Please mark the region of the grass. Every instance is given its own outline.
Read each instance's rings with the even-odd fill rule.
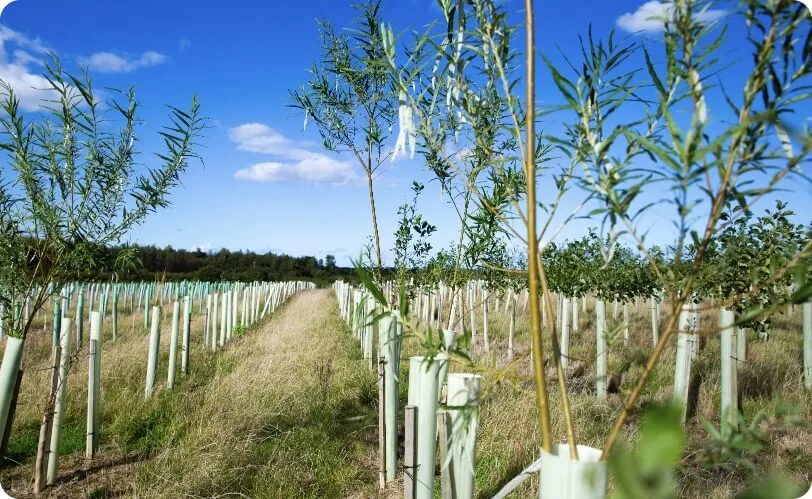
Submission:
[[[101,448],[93,463],[84,462],[87,368],[85,355],[75,354],[68,380],[67,403],[60,447],[60,469],[58,483],[49,491],[53,497],[173,497],[185,494],[212,495],[222,490],[237,491],[253,497],[332,495],[361,489],[378,476],[364,469],[374,447],[374,413],[375,378],[366,370],[335,309],[323,306],[331,302],[322,291],[313,296],[298,297],[278,310],[272,319],[246,330],[241,328],[226,348],[215,355],[202,345],[203,319],[194,314],[189,376],[182,377],[178,368],[174,391],[165,390],[171,317],[162,319],[159,382],[154,397],[144,400],[148,335],[143,329],[143,316],[139,313],[121,317],[118,342],[111,342],[108,328],[102,355]],[[28,497],[41,415],[49,381],[50,335],[39,322],[27,340],[24,361],[24,376],[6,464],[0,475],[4,488],[15,497]]]
[[[134,490],[138,497],[164,497],[181,495],[212,496],[227,492],[243,494],[249,497],[337,497],[359,492],[376,480],[376,474],[369,464],[374,464],[375,434],[375,411],[372,403],[376,393],[375,379],[360,359],[358,346],[350,339],[338,317],[336,304],[325,306],[327,290],[302,295],[259,335],[247,335],[244,343],[225,354],[235,362],[234,371],[214,379],[201,396],[199,410],[182,419],[190,429],[176,444],[160,453],[139,470]]]
[[[164,314],[162,321],[160,363],[156,396],[144,401],[148,333],[144,331],[142,313],[126,314],[121,303],[118,341],[112,342],[111,319],[106,318],[102,356],[100,422],[101,445],[96,463],[83,463],[86,427],[87,366],[86,345],[77,348],[74,335],[72,361],[67,384],[66,406],[59,448],[61,480],[55,490],[61,490],[69,480],[96,468],[100,470],[145,459],[153,452],[170,444],[186,430],[175,422],[176,414],[188,409],[189,394],[207,383],[217,372],[232,369],[202,345],[203,318],[195,313],[192,325],[192,348],[190,352],[190,374],[184,378],[177,369],[174,392],[165,391],[171,318]],[[27,339],[23,362],[24,376],[8,450],[8,461],[0,477],[5,489],[20,496],[30,494],[30,484],[41,418],[50,381],[51,336],[49,324],[45,330],[40,319]],[[95,482],[86,480],[87,494],[95,490]],[[126,483],[111,486],[115,491],[126,487]]]
[[[482,314],[477,312],[477,354],[473,366],[458,362],[449,371],[477,372],[483,375],[480,427],[477,444],[476,487],[478,497],[488,498],[538,457],[540,437],[537,427],[534,386],[529,354],[529,319],[525,311],[517,308],[514,362],[507,362],[508,316],[500,306],[498,312],[492,302],[489,312],[490,352],[481,351]],[[812,480],[812,394],[803,390],[801,374],[801,323],[800,310],[776,317],[769,340],[765,342],[749,335],[747,361],[739,370],[739,386],[744,417],[749,422],[759,412],[768,415],[762,426],[766,434],[765,446],[751,458],[760,473],[778,469],[805,488]],[[571,376],[568,383],[578,443],[601,448],[621,403],[621,394],[627,392],[637,380],[652,349],[650,310],[645,302],[631,311],[631,340],[625,346],[621,336],[610,343],[608,373],[621,379],[619,394],[611,394],[603,404],[595,399],[595,353],[593,305],[590,301],[587,313],[579,312],[579,333],[571,333]],[[684,461],[679,468],[679,497],[731,497],[756,477],[753,471],[743,466],[709,468],[694,461],[710,445],[708,435],[701,423],[701,417],[718,424],[720,417],[719,341],[716,335],[707,339],[693,368],[700,380],[695,414],[686,425],[688,440]],[[660,360],[640,401],[641,408],[652,402],[670,400],[673,386],[675,347],[671,345]],[[561,442],[566,439],[557,385],[548,380],[552,413],[553,436]],[[624,444],[633,445],[642,410],[635,408],[624,432]],[[512,497],[538,497],[538,481],[535,477],[525,481]],[[621,323],[622,313],[613,319],[612,306],[607,304],[608,331]],[[701,325],[716,326],[718,319],[708,311],[701,318]],[[404,348],[405,356],[417,353],[418,347],[411,345]],[[781,417],[788,406],[794,417]],[[545,337],[545,351],[551,352],[549,338]],[[548,379],[554,375],[552,365],[547,366]],[[666,324],[664,306],[660,324]]]
[[[227,348],[215,354],[202,347],[202,319],[192,322],[191,375],[177,379],[174,391],[165,391],[169,317],[162,322],[160,385],[152,399],[143,400],[148,340],[140,313],[122,318],[118,342],[105,341],[102,362],[101,451],[92,464],[84,461],[86,358],[77,356],[69,378],[66,417],[62,435],[59,484],[49,492],[54,497],[206,497],[232,495],[247,497],[373,497],[377,495],[377,390],[375,378],[361,358],[360,347],[341,320],[334,297],[328,289],[304,293],[285,305],[269,320],[236,335]],[[476,470],[477,497],[488,498],[538,457],[539,440],[529,348],[528,317],[520,305],[517,311],[514,361],[507,362],[508,314],[492,305],[489,312],[490,352],[483,352],[481,314],[477,314],[477,352],[473,366],[455,360],[450,370],[483,374]],[[777,316],[768,342],[749,337],[747,362],[738,370],[743,414],[748,422],[758,413],[766,414],[764,449],[750,457],[761,473],[778,468],[800,484],[812,482],[812,395],[802,389],[800,312]],[[708,468],[695,460],[711,444],[699,418],[719,423],[719,340],[711,336],[705,343],[694,366],[700,382],[695,416],[686,424],[688,443],[679,471],[679,497],[731,497],[755,477],[751,470],[742,466]],[[50,332],[39,332],[27,339],[24,362],[25,374],[9,450],[12,461],[0,474],[4,488],[17,497],[27,497],[42,408],[49,381],[47,367],[50,354]],[[587,313],[579,313],[579,332],[572,333],[570,394],[579,443],[601,448],[622,400],[617,392],[600,404],[594,397],[594,318],[591,302]],[[620,337],[610,344],[608,371],[620,379],[620,393],[629,389],[639,375],[652,347],[648,306],[643,304],[631,314],[631,341],[625,345]],[[671,399],[675,351],[671,345],[657,365],[640,405]],[[413,338],[403,344],[400,392],[403,407],[408,385],[408,356],[421,353]],[[629,419],[621,444],[633,445],[642,411],[637,407]],[[538,497],[538,477],[526,480],[513,497]],[[552,411],[554,436],[563,441],[565,434],[562,414]],[[551,381],[551,406],[560,407],[558,391]],[[400,497],[400,481],[387,490],[386,497]],[[700,323],[715,324],[712,313],[704,313]],[[619,324],[607,306],[609,328]]]

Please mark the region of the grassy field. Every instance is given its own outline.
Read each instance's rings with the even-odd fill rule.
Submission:
[[[377,497],[377,389],[374,376],[360,357],[360,348],[340,318],[334,296],[330,290],[313,290],[295,296],[267,320],[256,325],[215,355],[202,347],[202,319],[193,322],[191,373],[169,392],[161,385],[155,397],[145,401],[143,393],[148,339],[139,313],[121,320],[123,330],[115,344],[106,335],[102,364],[101,451],[93,463],[84,461],[85,411],[87,368],[85,356],[78,355],[71,371],[58,484],[47,492],[53,497]],[[476,472],[478,497],[489,497],[537,457],[539,440],[535,414],[535,396],[529,357],[528,319],[521,307],[517,310],[515,359],[507,362],[508,315],[492,308],[490,315],[490,352],[484,352],[481,343],[481,315],[477,315],[478,338],[474,366],[455,361],[450,371],[477,372],[484,376]],[[812,395],[802,390],[800,312],[778,316],[768,341],[749,338],[747,363],[740,369],[739,384],[746,421],[764,411],[765,447],[751,458],[760,472],[779,468],[800,484],[812,482]],[[709,337],[695,365],[700,377],[696,413],[687,425],[689,443],[680,471],[679,497],[731,497],[755,475],[742,464],[724,468],[701,466],[698,459],[711,445],[699,418],[719,422],[719,340]],[[24,362],[25,375],[9,449],[9,459],[0,475],[0,482],[13,497],[29,497],[34,454],[47,385],[50,332],[37,332],[28,339]],[[579,442],[601,448],[621,400],[617,392],[600,404],[594,398],[594,316],[591,302],[587,313],[580,313],[580,332],[572,334],[571,397]],[[616,340],[610,346],[609,371],[620,382],[620,393],[636,379],[651,347],[649,308],[632,309],[631,342]],[[642,403],[671,398],[674,352],[670,347],[659,364]],[[163,321],[160,379],[165,381],[170,317]],[[537,497],[538,479],[528,479],[513,497]],[[405,341],[401,368],[405,378],[409,355],[420,353],[413,339]],[[634,412],[625,433],[626,442],[634,442],[640,414]],[[554,410],[553,430],[556,439],[564,438],[563,417]],[[400,497],[400,483],[387,490],[386,497]],[[551,403],[558,407],[558,392],[551,386]],[[401,381],[401,397],[405,401],[407,380]],[[705,313],[702,325],[716,319]],[[614,320],[607,306],[610,330]]]
[[[375,377],[367,370],[338,315],[337,306],[327,290],[300,294],[281,307],[273,316],[232,341],[224,350],[215,355],[202,347],[202,318],[192,324],[191,373],[170,392],[162,388],[166,378],[170,319],[162,321],[160,386],[154,398],[144,401],[144,381],[146,374],[147,338],[140,313],[122,320],[123,330],[117,342],[106,341],[102,357],[101,448],[97,459],[88,464],[84,459],[87,365],[82,355],[74,362],[68,382],[67,408],[61,443],[60,472],[56,486],[47,492],[52,497],[208,497],[233,494],[249,497],[340,497],[363,493],[378,477],[371,467],[375,462]],[[24,360],[25,374],[9,449],[10,460],[0,474],[0,483],[14,497],[28,497],[41,415],[47,393],[48,371],[35,369],[48,365],[50,334],[37,333],[29,337]]]
[[[759,471],[781,470],[806,490],[812,480],[812,392],[804,392],[802,384],[801,315],[799,309],[789,314],[778,316],[767,342],[749,336],[747,361],[739,370],[740,399],[745,419],[749,423],[761,411],[766,417],[760,427],[766,432],[765,447],[751,458]],[[482,374],[484,395],[477,449],[476,481],[479,497],[488,497],[537,458],[540,436],[537,430],[534,387],[529,354],[529,321],[523,310],[516,310],[516,355],[513,362],[507,362],[508,317],[502,313],[489,313],[491,351],[482,353],[480,345],[473,370]],[[591,301],[587,313],[579,313],[580,331],[571,335],[571,359],[570,398],[578,443],[601,448],[621,404],[621,394],[627,391],[638,378],[652,348],[650,310],[646,303],[631,311],[631,340],[624,346],[621,336],[610,344],[608,374],[620,382],[619,393],[610,394],[605,403],[599,403],[594,396],[595,321]],[[711,445],[700,418],[705,418],[718,424],[720,411],[720,344],[717,336],[708,336],[693,369],[699,382],[695,413],[687,425],[688,445],[680,471],[678,496],[720,498],[733,496],[755,478],[755,473],[743,465],[733,465],[727,468],[703,466],[700,459]],[[641,399],[641,407],[651,401],[670,401],[673,385],[675,350],[673,346],[667,349]],[[538,497],[538,479],[527,479],[513,497]],[[637,409],[630,418],[624,435],[627,443],[634,443],[641,413]],[[560,410],[553,410],[553,436],[558,440],[565,441],[563,416]],[[550,381],[549,390],[552,408],[561,408],[557,385]],[[718,318],[709,311],[701,316],[700,328],[718,324]],[[607,305],[608,331],[621,323],[622,315],[613,320],[612,307]],[[555,377],[551,366],[547,370],[549,379]],[[551,351],[549,339],[545,338],[546,352]],[[464,364],[450,369],[469,370]],[[481,337],[481,314],[477,329]]]

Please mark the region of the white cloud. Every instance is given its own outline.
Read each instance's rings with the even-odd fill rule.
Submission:
[[[235,174],[235,178],[263,183],[270,182],[301,182],[324,183],[338,185],[350,183],[356,179],[356,175],[353,170],[352,164],[344,161],[338,161],[325,155],[313,152],[310,158],[293,162],[266,162],[254,164],[248,168],[238,170]]]
[[[5,42],[11,42],[30,51],[42,54],[45,54],[51,50],[48,46],[43,43],[39,38],[30,38],[4,25],[0,25],[0,39]]]
[[[277,156],[277,160],[258,163],[246,168],[238,170],[235,174],[235,178],[257,182],[305,182],[341,185],[355,182],[358,178],[351,162],[343,161],[323,153],[309,150],[303,147],[308,144],[297,143],[268,126],[260,123],[247,123],[242,125],[229,129],[229,138],[236,143],[239,150]]]
[[[229,138],[237,144],[238,149],[246,151],[268,154],[283,155],[294,146],[292,141],[282,135],[270,127],[260,123],[253,122],[240,125],[229,130]]]
[[[201,244],[197,244],[193,249],[194,250],[199,250],[205,253],[207,253],[211,251],[213,247],[211,242],[206,242]]]
[[[11,87],[20,101],[20,108],[26,111],[38,110],[47,100],[54,97],[50,90],[50,83],[39,73],[39,69],[32,70],[31,65],[43,65],[42,60],[34,54],[43,55],[51,50],[38,38],[31,38],[0,24],[0,79]],[[8,47],[11,43],[17,47],[13,52],[14,59],[10,61],[8,55]]]
[[[40,66],[44,66],[44,62],[42,59],[32,55],[30,53],[23,50],[18,49],[13,51],[14,59],[14,64],[22,65],[24,66],[28,64],[36,64]]]
[[[182,37],[179,41],[178,46],[178,50],[179,52],[183,52],[192,45],[191,41],[187,38],[186,37]]]
[[[657,0],[654,0],[643,3],[634,13],[626,13],[618,17],[616,22],[618,27],[632,33],[651,33],[660,32],[664,30],[663,18],[670,18],[673,7],[671,3],[663,3]],[[717,20],[725,15],[726,11],[718,9],[707,9],[699,12],[695,17],[698,21],[704,23],[708,23]]]
[[[138,69],[159,65],[164,63],[167,59],[165,55],[152,51],[148,51],[136,58],[129,58],[125,56],[120,56],[111,52],[97,52],[88,57],[80,57],[78,61],[80,65],[87,66],[92,70],[104,73],[125,73],[134,71]]]

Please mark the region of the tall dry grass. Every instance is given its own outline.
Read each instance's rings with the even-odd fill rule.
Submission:
[[[481,404],[476,473],[477,496],[488,498],[537,458],[540,440],[535,414],[535,397],[529,353],[529,318],[524,310],[517,308],[514,362],[509,362],[507,356],[508,315],[500,308],[498,312],[492,304],[489,313],[490,352],[484,352],[481,345],[481,311],[477,316],[477,355],[473,367],[457,361],[450,371],[473,371],[482,374],[484,396]],[[796,310],[776,316],[768,341],[761,341],[751,333],[748,337],[747,361],[739,369],[739,386],[744,419],[749,422],[760,412],[768,416],[761,426],[767,436],[765,448],[751,458],[760,471],[780,470],[800,484],[812,483],[812,394],[802,388],[802,343],[800,310]],[[579,313],[579,333],[571,333],[570,400],[579,443],[601,448],[621,403],[621,396],[638,379],[652,346],[649,306],[645,302],[631,309],[631,339],[624,345],[621,329],[622,313],[615,320],[612,306],[607,303],[607,330],[621,333],[610,342],[608,372],[619,384],[619,393],[611,394],[605,403],[595,400],[595,335],[594,301],[589,300],[587,313]],[[688,439],[684,461],[680,464],[678,497],[732,497],[757,475],[743,466],[733,465],[726,469],[705,467],[693,461],[711,444],[700,419],[707,419],[718,426],[720,407],[720,346],[718,335],[709,335],[694,365],[699,382],[695,413],[686,426]],[[671,345],[663,355],[640,401],[640,408],[652,402],[668,402],[672,394],[676,346]],[[626,445],[634,444],[642,410],[635,409],[625,431]],[[512,497],[538,497],[538,481],[535,477],[525,481]],[[553,434],[560,442],[565,439],[564,418],[560,410],[553,410],[552,417]],[[713,311],[702,313],[700,327],[717,327],[719,318]],[[550,388],[551,407],[561,408],[558,391]],[[555,383],[553,367],[548,364],[548,382]],[[411,344],[405,355],[417,353],[417,347]],[[665,324],[666,310],[663,306],[659,324]],[[545,337],[545,350],[550,351],[549,337]],[[792,416],[786,417],[786,408],[791,408]]]

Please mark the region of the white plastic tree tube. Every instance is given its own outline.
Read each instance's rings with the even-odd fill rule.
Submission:
[[[483,322],[482,326],[483,330],[483,347],[485,352],[489,352],[489,342],[488,319],[488,303],[489,293],[483,293],[484,296],[483,301]]]
[[[212,351],[216,351],[218,346],[218,330],[217,326],[218,322],[218,310],[219,292],[215,289],[213,296],[213,310],[210,319],[210,337],[211,347]]]
[[[51,486],[55,483],[57,472],[58,446],[61,435],[62,420],[64,416],[65,406],[65,397],[67,389],[67,380],[69,372],[71,355],[70,322],[68,318],[63,317],[62,321],[62,330],[60,336],[60,344],[61,352],[53,419],[52,426],[46,478],[46,483]]]
[[[352,298],[351,307],[351,319],[350,323],[352,332],[354,338],[360,339],[360,326],[359,328],[361,312],[360,307],[360,294],[358,290],[354,290]]]
[[[231,300],[231,304],[230,325],[227,331],[227,339],[231,339],[233,336],[234,329],[237,323],[238,301],[239,296],[237,286],[235,286],[232,290],[230,298]]]
[[[160,331],[161,307],[156,305],[152,307],[152,316],[149,340],[148,358],[145,389],[145,398],[149,398],[153,395],[155,381],[157,374],[160,339]]]
[[[149,323],[150,307],[150,303],[153,292],[153,285],[147,285],[145,291],[144,317],[144,329],[147,329]]]
[[[84,320],[83,316],[84,302],[84,295],[81,285],[79,288],[79,294],[77,302],[76,315],[76,329],[77,347],[81,347],[83,340],[83,326]]]
[[[553,454],[542,451],[539,495],[540,499],[602,499],[606,497],[608,480],[607,461],[600,461],[602,450],[582,445],[577,446],[579,460],[574,460],[569,457],[569,444],[557,444]]]
[[[390,317],[384,317],[380,322],[381,331],[386,333],[386,339],[384,347],[385,391],[384,401],[385,405],[385,425],[386,435],[385,439],[386,449],[386,478],[388,482],[396,479],[397,465],[397,417],[399,412],[398,408],[400,352],[400,338],[402,326],[398,312],[393,312]]]
[[[11,404],[14,390],[21,364],[24,343],[24,339],[14,336],[6,335],[6,342],[2,362],[0,365],[0,442],[5,439],[5,429],[11,409]]]
[[[204,340],[203,342],[204,346],[210,344],[211,327],[212,307],[212,295],[208,293],[207,297],[205,310],[204,323]]]
[[[184,298],[183,321],[183,337],[181,361],[181,372],[184,376],[188,375],[189,368],[190,342],[191,318],[192,308],[190,298],[188,295]]]
[[[570,309],[574,310],[578,307],[571,307],[571,300],[568,298],[564,298],[562,303],[561,324],[561,364],[565,372],[568,368],[569,353],[570,341]]]
[[[98,434],[99,418],[100,388],[101,357],[102,345],[102,314],[99,312],[90,312],[90,332],[88,368],[88,386],[86,438],[86,456],[89,460],[93,458],[98,447],[99,438]]]
[[[112,337],[113,341],[117,341],[118,327],[118,313],[119,291],[119,285],[115,284],[113,290],[113,294],[111,315],[112,321]]]
[[[746,361],[747,341],[746,328],[737,327],[736,334],[736,340],[737,360],[742,363]]]
[[[167,389],[172,391],[174,384],[175,375],[177,360],[177,352],[179,332],[180,306],[179,300],[174,300],[173,305],[173,310],[170,334],[170,346],[168,364]]]
[[[221,295],[221,318],[220,327],[219,346],[221,349],[224,345],[226,340],[226,333],[228,318],[228,293],[224,290]]]
[[[456,332],[452,329],[448,329],[444,329],[442,337],[443,343],[443,348],[447,351],[453,350],[456,339]]]
[[[474,346],[476,343],[476,314],[475,314],[477,295],[477,283],[472,283],[468,288],[468,301],[469,307],[471,339],[471,356],[473,359],[474,350]]]
[[[363,357],[368,363],[371,371],[374,364],[373,356],[374,350],[374,326],[373,319],[375,312],[375,301],[370,295],[365,302],[365,312],[362,319],[363,335]]]
[[[721,421],[725,424],[735,425],[738,411],[737,386],[737,363],[735,358],[734,339],[734,329],[735,315],[731,310],[722,309],[720,313],[721,343]]]
[[[99,297],[99,310],[101,314],[102,322],[106,314],[107,301],[107,297],[109,290],[107,285],[105,285],[102,292]]]
[[[448,445],[450,460],[448,464],[452,478],[453,495],[454,499],[473,499],[475,472],[475,453],[476,437],[479,425],[478,408],[481,376],[467,373],[448,373],[448,391],[447,406],[452,407],[447,411],[450,416],[450,432]]]
[[[624,301],[622,308],[623,319],[624,331],[624,345],[628,345],[630,338],[630,319],[629,306],[628,302]]]
[[[438,396],[438,401],[442,400],[443,388],[446,384],[449,365],[447,361],[449,352],[454,348],[456,337],[455,331],[451,329],[443,330],[443,340],[444,352],[438,353],[436,358],[444,360],[440,367],[439,375]]]
[[[802,307],[803,335],[803,350],[804,372],[804,387],[808,390],[812,390],[812,301],[806,301]]]
[[[421,357],[414,362],[415,356],[409,366],[417,366],[416,370],[410,370],[410,377],[416,376],[417,438],[417,467],[415,489],[415,499],[432,499],[434,486],[434,467],[437,437],[437,418],[439,375],[442,366],[447,363],[447,359],[438,356],[433,359]]]
[[[607,396],[607,371],[608,353],[605,332],[605,302],[601,299],[596,299],[595,306],[597,323],[596,324],[596,385],[596,392],[598,400],[604,400]]]
[[[683,411],[682,420],[684,421],[687,415],[687,410],[692,363],[697,351],[697,340],[696,331],[698,327],[698,315],[694,310],[693,303],[686,303],[680,313],[679,320],[679,330],[677,344],[673,400],[681,405]]]
[[[259,320],[260,307],[261,295],[262,294],[260,284],[254,285],[254,303],[253,318],[252,322],[255,323]]]
[[[423,356],[412,356],[409,360],[409,375],[408,380],[409,382],[407,394],[407,405],[416,407],[420,389],[420,377],[418,373],[420,369],[420,366],[424,358]]]
[[[657,344],[659,337],[659,311],[657,301],[653,295],[650,299],[651,305],[651,315],[652,337],[653,345]]]
[[[233,295],[233,289],[229,289],[226,293],[225,302],[226,306],[225,337],[225,342],[229,341],[232,335],[233,329],[233,308],[234,304]]]
[[[437,319],[436,326],[438,329],[442,328],[444,308],[445,308],[445,287],[443,283],[439,283],[437,309]]]
[[[240,319],[240,324],[242,327],[246,327],[248,323],[248,319],[247,315],[248,311],[247,307],[248,305],[248,288],[244,288],[242,294],[241,314]]]
[[[509,305],[510,311],[509,329],[508,338],[508,361],[512,361],[514,357],[514,343],[515,321],[515,295],[511,290],[506,301],[506,309]]]

